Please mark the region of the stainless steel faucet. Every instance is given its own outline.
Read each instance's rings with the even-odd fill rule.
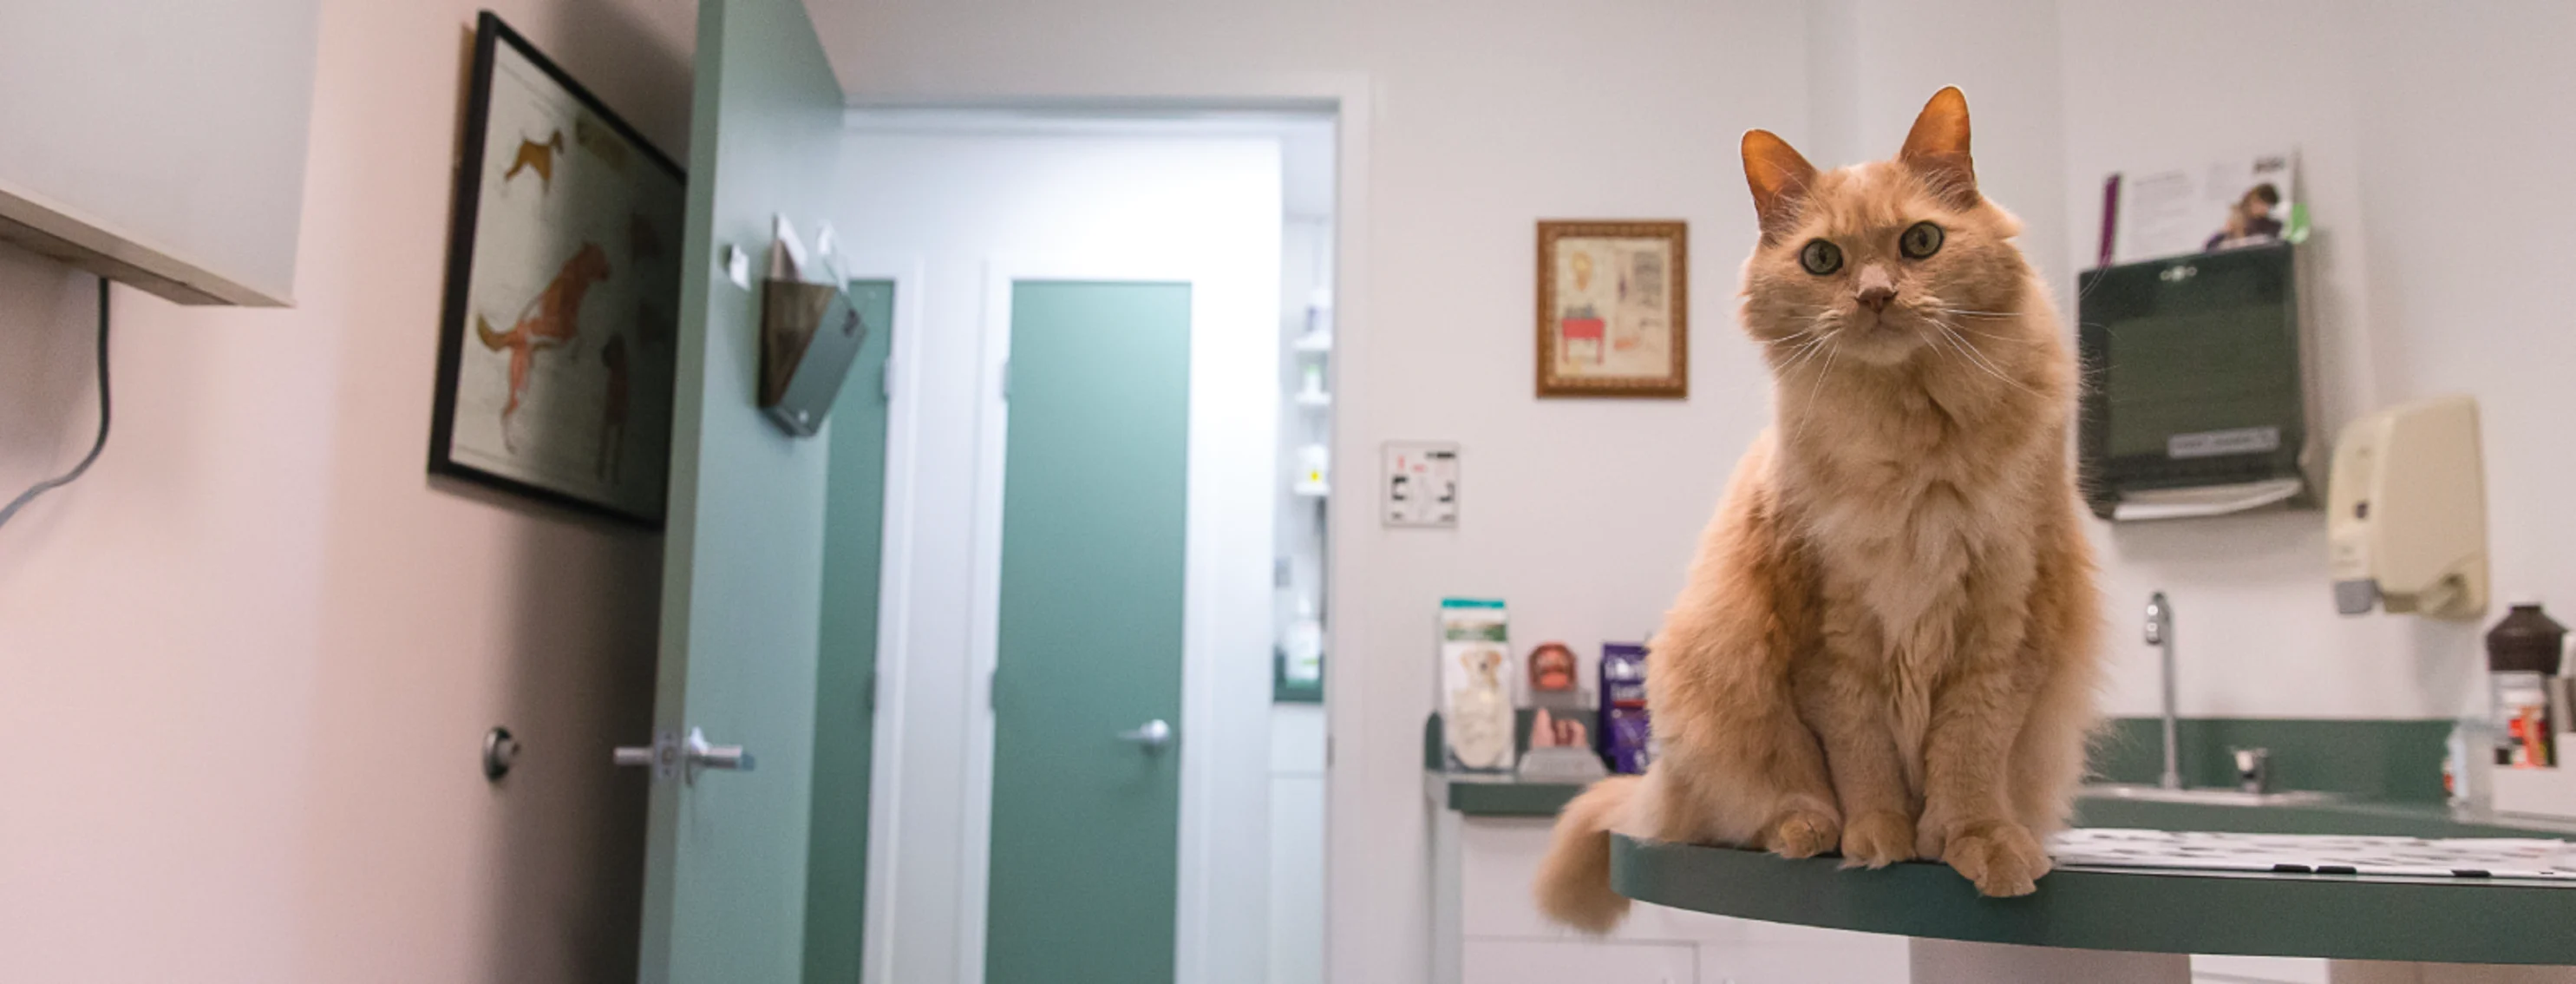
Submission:
[[[2152,594],[2147,605],[2144,635],[2147,644],[2161,646],[2163,715],[2162,720],[2163,770],[2160,782],[2161,788],[2177,790],[2182,788],[2178,759],[2176,696],[2176,671],[2171,606],[2165,594],[2158,590]]]

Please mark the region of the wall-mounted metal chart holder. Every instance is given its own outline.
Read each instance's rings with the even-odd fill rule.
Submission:
[[[768,279],[763,282],[759,407],[792,436],[811,436],[820,430],[853,360],[870,332],[842,285]]]

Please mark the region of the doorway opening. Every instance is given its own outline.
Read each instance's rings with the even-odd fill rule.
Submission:
[[[1324,976],[1326,653],[1334,377],[1335,124],[1330,111],[1091,113],[974,110],[854,110],[843,152],[844,208],[873,268],[894,270],[900,315],[890,363],[881,641],[871,693],[875,713],[864,795],[867,829],[859,968],[809,980],[1320,982]],[[832,789],[817,775],[817,843]]]

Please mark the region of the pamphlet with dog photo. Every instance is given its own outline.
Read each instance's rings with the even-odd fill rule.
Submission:
[[[2101,264],[2108,265],[2303,239],[2307,231],[2306,208],[2296,195],[2296,152],[2284,149],[2216,160],[2197,165],[2122,171],[2107,179]]]

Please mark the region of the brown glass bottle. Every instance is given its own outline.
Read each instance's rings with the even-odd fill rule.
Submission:
[[[2496,764],[2509,767],[2544,768],[2558,764],[2553,740],[2561,722],[2551,721],[2548,682],[2559,673],[2567,628],[2545,614],[2537,602],[2517,602],[2486,636],[2496,738]]]

